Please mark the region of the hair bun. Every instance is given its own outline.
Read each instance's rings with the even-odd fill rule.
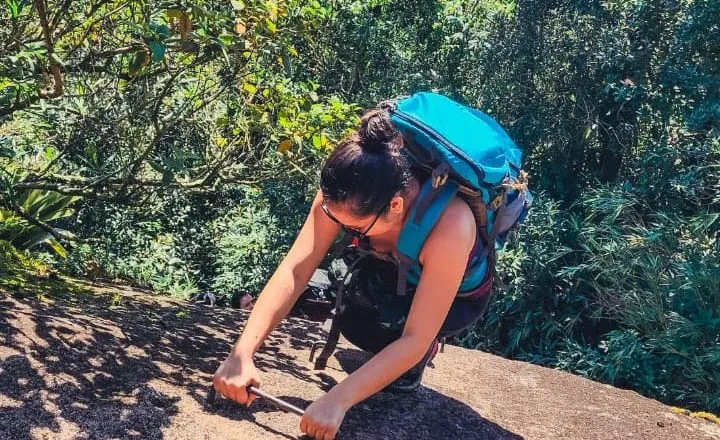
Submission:
[[[361,125],[358,131],[360,144],[363,150],[370,152],[381,152],[393,148],[397,148],[401,145],[397,142],[400,134],[391,121],[387,111],[380,109],[374,109],[363,115],[361,119]]]

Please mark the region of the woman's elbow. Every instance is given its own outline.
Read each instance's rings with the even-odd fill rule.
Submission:
[[[413,365],[421,361],[432,343],[432,339],[425,336],[410,333],[408,334],[404,334],[401,338],[406,346],[406,351],[411,359]]]

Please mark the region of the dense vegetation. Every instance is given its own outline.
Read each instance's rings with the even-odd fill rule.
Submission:
[[[574,372],[683,406],[720,412],[720,0],[619,1],[399,0],[271,0],[225,1],[7,0],[0,12],[0,184],[0,276],[7,277],[21,265],[47,265],[74,275],[98,272],[183,297],[208,289],[222,297],[241,291],[257,293],[293,239],[316,186],[319,163],[363,109],[385,98],[432,88],[495,115],[523,148],[538,200],[527,225],[499,258],[502,284],[483,324],[458,340],[462,344]]]

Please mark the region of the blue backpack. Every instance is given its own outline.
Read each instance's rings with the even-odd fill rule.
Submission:
[[[459,191],[481,197],[484,207],[479,231],[485,245],[470,261],[458,293],[459,297],[469,294],[484,282],[492,263],[488,261],[496,249],[503,246],[508,233],[524,220],[532,202],[532,196],[527,188],[527,174],[521,170],[521,151],[497,122],[487,115],[436,93],[423,92],[404,98],[382,102],[379,106],[389,113],[392,121],[403,137],[404,149],[414,163],[427,171],[431,176],[422,186],[418,197],[400,234],[398,245],[399,250],[397,295],[406,295],[408,283],[417,286],[422,272],[418,262],[419,253],[432,229],[449,203]],[[309,361],[313,361],[316,350],[323,346],[322,352],[315,361],[315,369],[324,369],[338,341],[340,332],[339,321],[343,308],[343,294],[348,276],[337,279],[338,285],[332,317],[325,323],[330,325],[327,342],[316,341],[311,348]],[[348,275],[362,259],[358,259],[347,270]],[[340,242],[339,251],[346,245]]]
[[[488,256],[504,245],[508,232],[524,221],[533,200],[527,188],[527,174],[521,170],[521,151],[499,124],[490,116],[435,93],[421,92],[406,98],[382,102],[380,106],[389,112],[392,121],[402,135],[411,160],[431,173],[431,177],[422,187],[417,201],[411,211],[409,219],[401,231],[398,248],[400,254],[397,293],[404,296],[407,283],[418,285],[421,269],[418,263],[418,256],[427,237],[449,203],[459,191],[481,197],[484,204],[482,215],[485,224],[478,225],[485,245],[470,263],[459,290],[458,297],[479,286],[489,269]]]

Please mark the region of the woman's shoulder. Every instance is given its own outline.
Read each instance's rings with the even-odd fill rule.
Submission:
[[[421,253],[421,260],[426,249],[432,253],[434,249],[441,250],[446,249],[450,247],[458,251],[463,251],[465,246],[469,252],[472,248],[476,240],[477,228],[475,218],[471,208],[460,198],[456,197],[447,207],[441,215],[437,223],[430,233],[428,237]]]

